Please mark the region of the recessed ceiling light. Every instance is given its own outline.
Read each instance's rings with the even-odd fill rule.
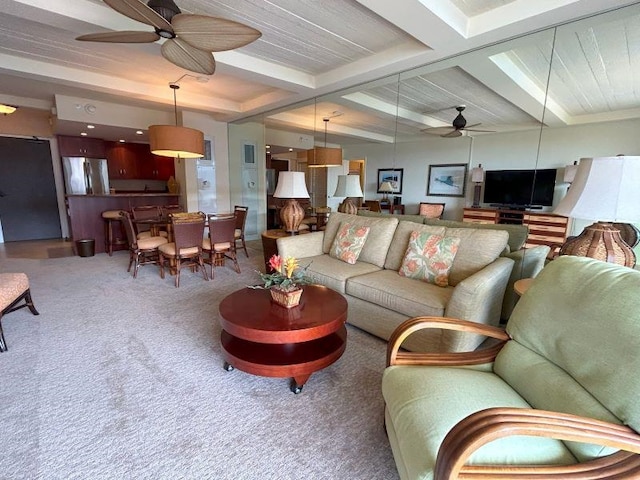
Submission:
[[[289,152],[293,152],[293,148],[289,148]]]
[[[88,127],[86,128],[90,129],[94,129],[95,127],[95,126],[90,124],[86,126]]]
[[[143,133],[143,131],[141,130],[137,130],[136,133],[138,135],[142,135]]]
[[[119,142],[121,143],[125,143],[125,140],[124,139],[120,139]]]
[[[87,136],[87,133],[85,132],[81,132],[80,135],[83,136]]]
[[[13,113],[16,111],[17,107],[11,105],[1,104],[0,105],[0,113],[6,115]]]
[[[265,149],[269,149],[272,147],[269,145],[264,146],[267,148]]]

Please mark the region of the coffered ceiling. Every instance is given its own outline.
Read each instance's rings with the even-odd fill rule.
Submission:
[[[395,81],[368,82],[544,27],[633,3],[625,0],[550,0],[538,3],[527,0],[404,0],[396,2],[381,0],[175,0],[182,12],[217,16],[245,23],[263,32],[259,40],[237,50],[215,53],[217,72],[205,82],[165,60],[160,54],[160,42],[149,44],[111,44],[79,42],[74,39],[81,34],[119,30],[149,30],[148,26],[125,17],[98,0],[4,0],[0,18],[0,102],[45,109],[55,107],[54,94],[167,110],[172,110],[173,96],[168,84],[180,79],[181,88],[178,99],[181,108],[207,113],[219,121],[233,121],[268,111],[267,124],[302,131],[323,131],[321,117],[336,112],[342,113],[329,121],[331,139],[337,143],[367,140],[389,142],[396,136],[420,134],[425,127],[449,125],[456,113],[453,107],[464,102],[466,119],[494,131],[529,127],[540,121],[539,102],[532,101],[519,74],[539,90],[546,81],[550,36],[535,44],[515,44],[514,48],[443,64],[436,70],[428,68]],[[578,118],[636,109],[638,102],[633,84],[638,54],[638,17],[629,17],[607,26],[576,34],[558,54],[560,65],[551,72],[558,82],[558,102],[548,121],[569,122]],[[601,93],[594,96],[581,89],[586,76],[590,78],[590,88]],[[627,42],[628,50],[620,56],[619,44]],[[318,102],[307,100],[324,95]],[[300,107],[283,108],[298,102]],[[613,82],[615,93],[608,93]]]

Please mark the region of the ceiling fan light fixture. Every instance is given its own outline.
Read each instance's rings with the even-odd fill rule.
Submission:
[[[4,104],[0,104],[0,114],[2,114],[6,115],[14,113],[17,109],[17,107],[15,106]]]

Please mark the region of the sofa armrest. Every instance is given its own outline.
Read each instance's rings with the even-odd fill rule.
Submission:
[[[514,261],[508,258],[500,257],[486,267],[465,279],[456,286],[445,310],[445,317],[462,319],[482,324],[495,325],[499,324],[501,310],[505,290],[513,268]]]
[[[434,470],[434,480],[457,479],[462,476],[472,478],[530,478],[534,477],[559,479],[572,478],[578,479],[597,478],[635,478],[640,467],[640,435],[629,427],[575,415],[542,410],[519,408],[489,408],[470,415],[456,424],[445,437],[439,449]],[[467,461],[477,449],[492,441],[513,435],[518,436],[537,436],[569,441],[590,443],[622,450],[614,454],[589,462],[566,465],[543,466],[539,465],[468,465]]]
[[[323,245],[324,231],[319,231],[306,234],[277,238],[276,243],[279,255],[283,257],[289,257],[302,258],[320,255],[323,253]]]
[[[505,331],[497,327],[479,324],[474,322],[444,317],[415,317],[405,321],[395,329],[389,340],[387,350],[387,366],[396,365],[474,365],[486,363],[493,361],[498,352],[510,337]],[[490,347],[472,352],[432,353],[400,352],[401,345],[408,336],[420,330],[435,329],[453,330],[483,335],[501,341]]]
[[[503,255],[507,258],[514,260],[514,266],[506,288],[502,307],[501,318],[507,320],[510,316],[515,305],[519,298],[513,287],[516,281],[523,278],[533,278],[541,271],[545,264],[548,255],[550,251],[550,247],[545,245],[540,245],[531,248],[523,249]]]

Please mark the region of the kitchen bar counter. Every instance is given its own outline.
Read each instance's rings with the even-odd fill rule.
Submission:
[[[104,210],[125,210],[130,211],[134,206],[153,205],[174,205],[180,203],[180,195],[164,193],[117,193],[101,195],[66,195],[67,212],[72,240],[95,239],[95,253],[105,253],[104,236],[104,222],[101,215]],[[125,239],[125,233],[119,226],[113,231],[117,238]],[[128,249],[126,245],[120,246],[120,249]]]

